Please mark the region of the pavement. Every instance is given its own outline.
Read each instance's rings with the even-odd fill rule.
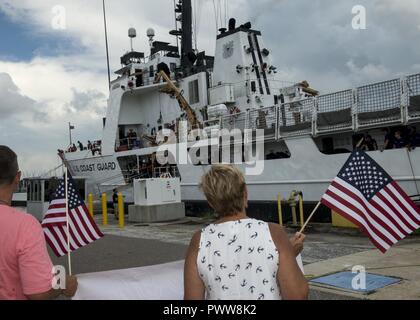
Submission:
[[[302,254],[306,274],[310,278],[352,269],[354,265],[363,265],[368,272],[399,277],[405,279],[400,283],[380,290],[370,295],[356,294],[327,287],[311,285],[310,299],[315,300],[391,299],[420,299],[420,237],[414,237],[404,240],[394,248],[384,255],[374,248],[368,239],[357,231],[353,230],[349,231],[331,228],[323,223],[322,227],[313,226],[308,231],[304,250]],[[194,233],[213,221],[208,219],[196,218],[187,218],[183,220],[170,223],[144,224],[127,224],[123,230],[119,228],[113,216],[109,215],[109,225],[105,227],[101,225],[101,216],[95,216],[96,221],[106,236],[102,239],[72,254],[73,273],[78,274],[132,268],[166,263],[183,260],[191,238]],[[50,252],[54,264],[67,265],[67,258],[56,259]],[[287,228],[287,232],[291,235],[296,231]]]

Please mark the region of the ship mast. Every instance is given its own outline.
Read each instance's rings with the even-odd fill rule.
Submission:
[[[181,21],[181,30],[173,30],[169,33],[177,37],[181,37],[181,65],[183,70],[186,75],[190,73],[190,71],[196,60],[196,56],[193,49],[192,32],[193,19],[192,14],[192,0],[179,0],[179,1],[175,8],[175,13],[178,14],[177,21]]]

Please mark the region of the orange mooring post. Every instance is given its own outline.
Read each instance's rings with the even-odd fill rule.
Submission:
[[[94,217],[93,201],[93,196],[91,192],[88,196],[88,206],[89,212],[92,218]]]
[[[107,201],[107,197],[106,193],[103,193],[102,196],[102,208],[103,222],[103,226],[107,226],[108,224],[108,216]]]
[[[125,224],[124,217],[125,219],[124,205],[124,201],[122,193],[120,192],[118,195],[118,210],[119,222],[119,226],[122,230],[123,229],[125,228]]]

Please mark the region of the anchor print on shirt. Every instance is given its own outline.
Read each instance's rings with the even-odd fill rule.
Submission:
[[[203,240],[201,248],[209,256],[202,256],[200,261],[206,270],[200,277],[205,281],[210,281],[211,287],[206,289],[213,294],[218,291],[228,294],[236,285],[251,298],[256,299],[264,300],[276,294],[275,283],[277,272],[273,272],[273,278],[270,277],[271,273],[267,269],[265,263],[269,266],[274,268],[278,252],[272,245],[266,246],[258,239],[265,238],[265,224],[257,221],[242,221],[242,225],[236,223],[238,229],[234,232],[230,233],[221,228],[217,225],[212,225],[204,231],[209,235],[213,235]],[[256,278],[253,282],[245,276],[249,271]],[[242,253],[249,256],[247,263],[234,260],[245,258]],[[233,259],[229,259],[225,254],[229,252],[234,253]],[[253,259],[259,257],[259,263]],[[242,228],[245,233],[238,231]],[[267,243],[273,243],[270,239]],[[222,257],[228,259],[222,261]],[[229,251],[225,251],[228,247]],[[206,275],[207,271],[209,276]]]
[[[238,238],[237,238],[236,234],[233,238],[234,239],[231,239],[228,243],[229,247],[230,246],[236,242]]]

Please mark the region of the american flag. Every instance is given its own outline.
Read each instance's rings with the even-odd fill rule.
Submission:
[[[46,240],[52,249],[56,256],[61,257],[65,255],[89,244],[103,237],[103,235],[90,215],[89,211],[75,187],[73,179],[69,175],[68,180],[68,221],[66,214],[65,179],[61,180],[57,189],[53,195],[47,212],[42,223],[42,225]],[[69,229],[70,250],[68,250],[68,244],[67,231]],[[67,230],[67,221],[70,223]]]
[[[366,234],[377,248],[384,253],[392,246],[416,230],[420,228],[420,210],[415,204],[399,186],[374,160],[361,150],[356,150],[352,154],[338,175],[333,181],[321,201],[325,205],[355,224]]]

